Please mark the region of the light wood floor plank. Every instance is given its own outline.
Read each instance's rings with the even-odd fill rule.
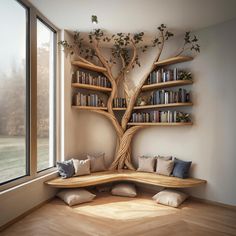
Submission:
[[[232,209],[201,203],[195,200],[188,200],[178,209],[160,205],[151,200],[152,195],[148,194],[140,195],[136,198],[117,197],[102,193],[93,202],[71,207],[66,206],[62,201],[56,198],[42,207],[8,228],[0,234],[2,236],[14,236],[18,235],[31,236],[40,236],[44,235],[49,236],[124,236],[144,236],[168,235],[182,236],[215,235],[213,236],[230,235],[236,235],[236,211]]]

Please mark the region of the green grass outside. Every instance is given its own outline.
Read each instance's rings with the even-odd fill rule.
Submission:
[[[26,162],[25,145],[25,141],[24,137],[8,136],[0,136],[0,183],[2,183],[12,179],[26,175]],[[47,168],[49,165],[49,138],[40,138],[37,143],[38,147],[38,162],[37,169],[40,170]]]

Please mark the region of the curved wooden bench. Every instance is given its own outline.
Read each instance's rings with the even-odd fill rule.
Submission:
[[[128,181],[141,183],[171,188],[186,188],[198,186],[206,183],[206,180],[191,178],[184,179],[173,177],[164,176],[153,173],[140,172],[127,170],[122,170],[120,171],[110,171],[98,172],[90,174],[90,175],[74,177],[66,179],[63,179],[59,177],[46,182],[46,184],[52,187],[61,188],[73,188],[91,186],[112,182],[121,181]]]

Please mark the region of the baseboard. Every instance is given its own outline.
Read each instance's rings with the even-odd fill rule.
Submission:
[[[218,206],[230,209],[231,210],[236,210],[236,206],[222,203],[210,200],[208,200],[192,196],[190,196],[190,198],[199,202],[200,202],[216,206]]]
[[[46,200],[32,208],[22,214],[17,217],[13,219],[7,223],[1,226],[0,227],[0,232],[4,230],[15,223],[22,219],[34,211],[38,209],[44,205],[52,200],[55,196],[52,197],[47,200]]]

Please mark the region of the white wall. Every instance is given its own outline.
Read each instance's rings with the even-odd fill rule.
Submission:
[[[207,185],[191,191],[192,194],[198,197],[229,204],[236,205],[236,186],[234,182],[236,176],[235,172],[236,162],[236,150],[235,146],[236,134],[236,127],[234,123],[236,115],[236,69],[235,65],[236,57],[236,35],[235,31],[236,23],[236,19],[228,22],[208,28],[202,30],[196,33],[200,39],[201,53],[191,62],[181,64],[180,67],[192,70],[194,78],[194,84],[187,87],[192,90],[194,106],[191,108],[182,108],[178,110],[188,111],[193,114],[194,124],[192,127],[154,127],[145,129],[137,133],[132,143],[133,156],[134,164],[137,164],[137,157],[140,155],[154,155],[158,154],[167,155],[172,155],[184,160],[193,160],[192,172],[192,176],[205,179],[208,181]],[[67,157],[80,154],[86,152],[97,152],[104,151],[107,156],[107,164],[112,161],[108,159],[112,158],[115,148],[115,133],[112,126],[106,119],[101,116],[88,112],[70,110],[70,64],[66,62],[67,67],[65,83],[65,154]],[[151,52],[143,56],[142,68],[136,70],[133,74],[133,78],[137,78],[143,71],[154,54]],[[180,42],[178,38],[168,43],[168,49],[163,53],[162,58],[170,57]]]

